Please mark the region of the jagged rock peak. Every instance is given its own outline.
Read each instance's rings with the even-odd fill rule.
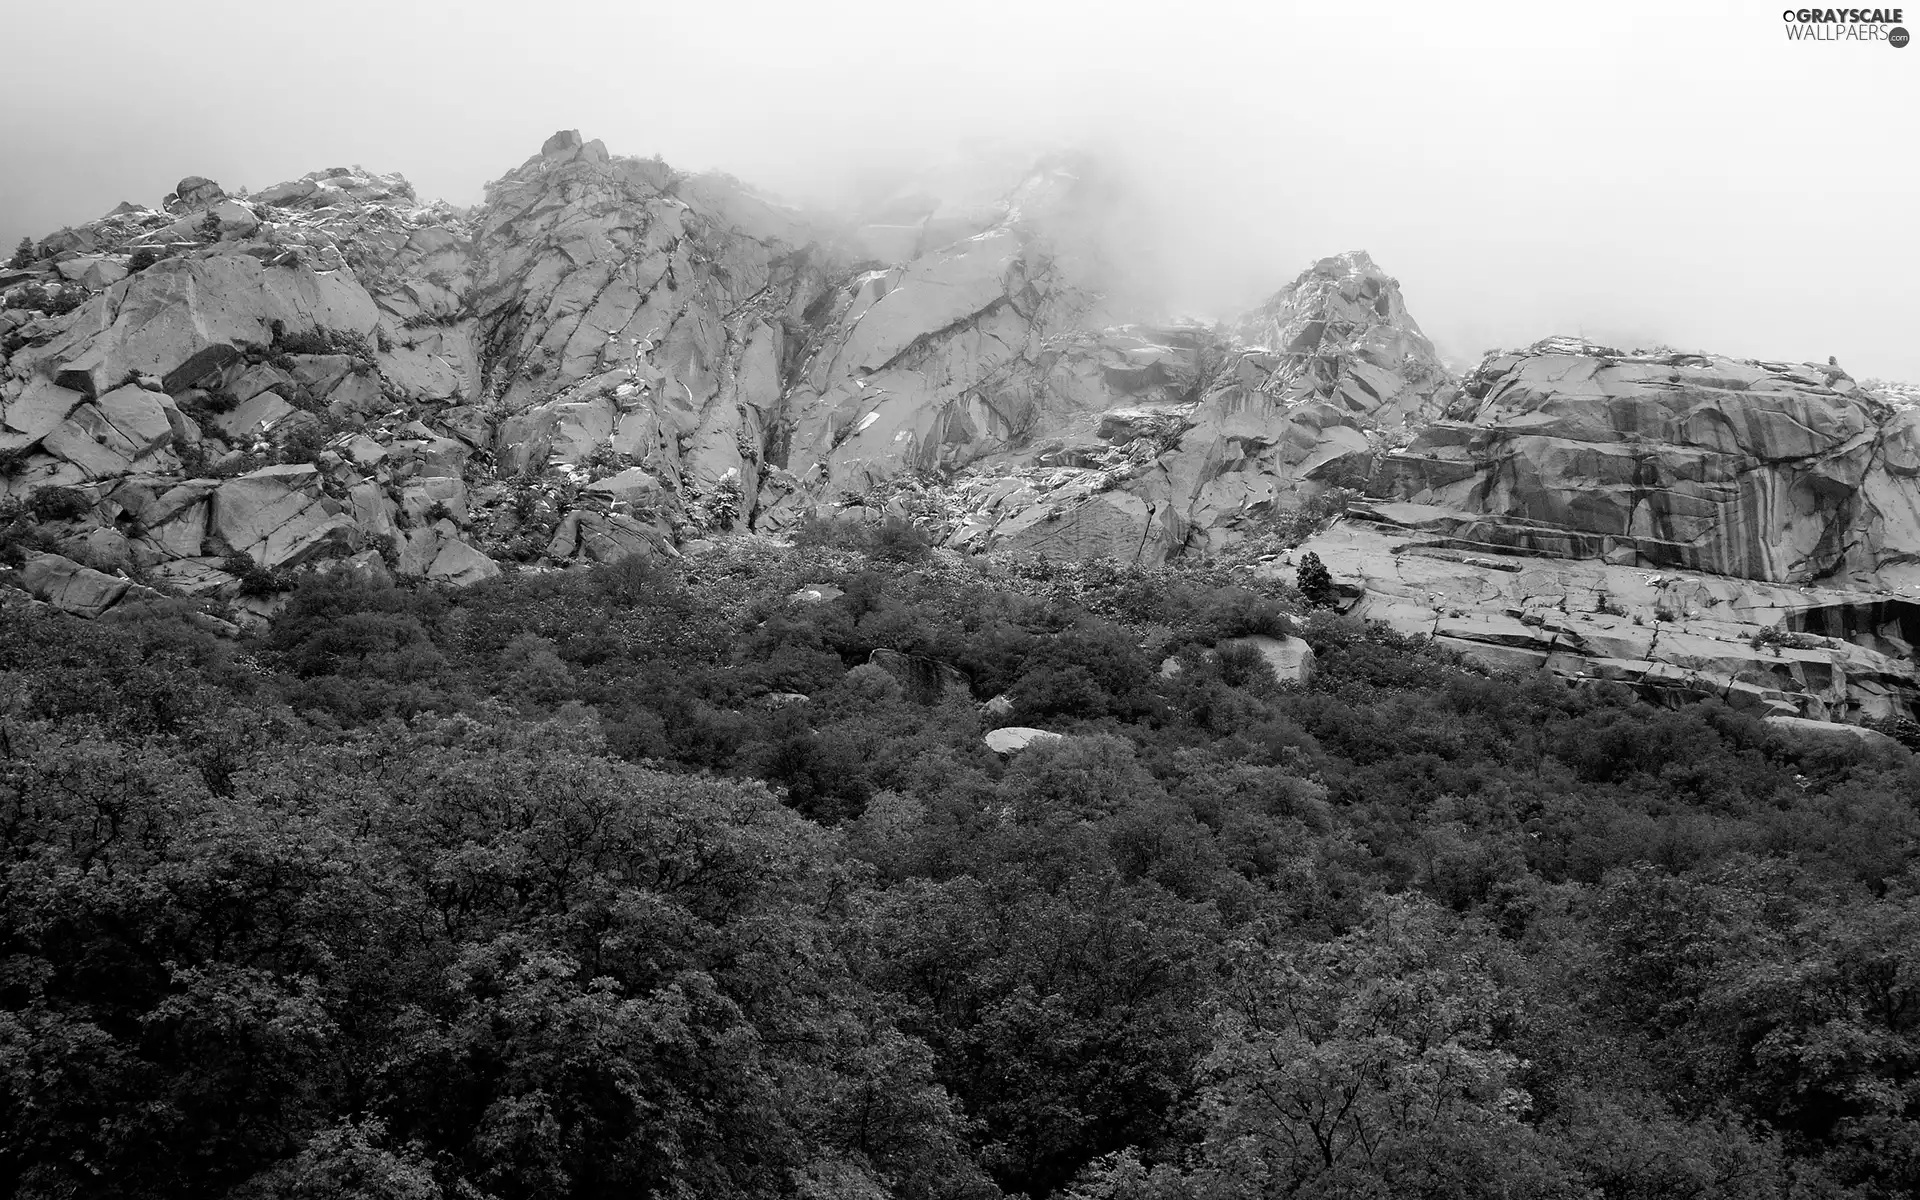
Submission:
[[[1354,333],[1384,323],[1398,327],[1425,344],[1426,339],[1404,304],[1398,281],[1384,272],[1365,250],[1351,250],[1318,260],[1268,300],[1242,316],[1234,325],[1234,334],[1247,345],[1287,354],[1313,352],[1327,338],[1351,338]]]
[[[1385,273],[1364,250],[1352,250],[1317,261],[1267,301],[1242,316],[1231,328],[1236,342],[1272,354],[1277,360],[1260,390],[1295,403],[1311,400],[1336,400],[1345,410],[1364,414],[1376,425],[1393,425],[1436,414],[1451,396],[1452,375],[1407,309],[1397,280]]]

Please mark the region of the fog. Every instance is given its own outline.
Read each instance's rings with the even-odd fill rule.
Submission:
[[[9,6],[0,24],[10,101],[0,139],[0,240],[97,217],[123,198],[153,204],[187,173],[254,188],[336,164],[405,173],[423,195],[465,204],[560,127],[689,169],[718,168],[799,201],[871,198],[956,155],[1079,146],[1106,154],[1138,191],[1137,258],[1170,309],[1223,316],[1272,292],[1318,256],[1362,247],[1401,281],[1411,312],[1456,360],[1559,332],[1773,358],[1838,359],[1856,375],[1920,380],[1920,251],[1909,223],[1920,207],[1920,48],[1873,43],[1789,43],[1777,7],[1761,3],[1225,3],[828,3],[523,4],[340,0],[322,5],[67,0]]]

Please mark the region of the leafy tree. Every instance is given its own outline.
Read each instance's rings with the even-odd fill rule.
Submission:
[[[1220,1034],[1208,1062],[1212,1084],[1204,1163],[1235,1191],[1250,1195],[1333,1196],[1371,1195],[1504,1196],[1562,1194],[1565,1182],[1547,1147],[1523,1120],[1530,1098],[1515,1085],[1519,1059],[1501,1046],[1498,1033],[1517,999],[1489,968],[1471,933],[1449,929],[1447,920],[1425,903],[1384,900],[1364,927],[1332,943],[1249,953],[1227,993]]]

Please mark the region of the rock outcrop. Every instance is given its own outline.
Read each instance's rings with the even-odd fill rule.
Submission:
[[[1057,156],[986,189],[908,190],[848,220],[801,214],[722,174],[690,175],[561,131],[468,209],[420,201],[403,177],[335,167],[244,195],[189,176],[155,209],[132,205],[41,240],[29,267],[0,274],[0,499],[11,521],[43,526],[15,561],[15,583],[75,611],[105,611],[140,585],[232,596],[244,575],[325,568],[469,584],[501,572],[690,553],[720,528],[780,534],[815,512],[912,518],[950,549],[1154,563],[1262,538],[1301,509],[1361,502],[1311,543],[1358,611],[1500,665],[1631,684],[1652,695],[1716,695],[1783,718],[1852,720],[1904,711],[1914,698],[1913,645],[1920,629],[1920,392],[1860,385],[1836,367],[1614,349],[1556,338],[1452,376],[1410,313],[1397,282],[1357,250],[1317,261],[1265,303],[1227,323],[1170,322],[1123,310],[1101,239],[1116,193],[1094,160]],[[946,684],[904,660],[879,664],[934,697]],[[1289,650],[1275,671],[1303,679],[1312,664]]]
[[[1653,699],[1681,702],[1709,695],[1755,713],[1842,721],[1905,715],[1920,696],[1914,641],[1920,637],[1920,598],[1908,600],[1878,592],[1778,583],[1586,558],[1562,558],[1465,544],[1450,534],[1452,513],[1404,502],[1357,506],[1331,528],[1303,544],[1297,554],[1315,553],[1352,598],[1349,611],[1409,635],[1424,637],[1498,669],[1549,672],[1573,681],[1622,683]],[[1282,558],[1268,569],[1291,583],[1291,563]]]
[[[1557,338],[1515,354],[1492,357],[1471,375],[1447,420],[1429,422],[1406,448],[1386,455],[1368,489],[1374,494],[1446,508],[1467,516],[1452,532],[1463,540],[1575,558],[1608,558],[1774,582],[1806,583],[1843,577],[1870,586],[1920,581],[1920,413],[1894,408],[1849,380],[1818,367],[1673,353],[1629,353]]]

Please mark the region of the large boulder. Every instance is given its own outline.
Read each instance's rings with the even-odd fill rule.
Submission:
[[[999,754],[1010,756],[1037,744],[1064,741],[1064,735],[1031,727],[1009,726],[991,730],[985,734],[983,740],[990,749]]]
[[[179,464],[166,448],[174,433],[168,414],[172,402],[166,397],[131,386],[112,391],[97,404],[80,404],[65,421],[41,437],[42,449],[78,468],[89,478],[103,478],[127,474],[137,470],[172,470]]]
[[[248,440],[266,433],[296,411],[293,405],[273,391],[262,391],[244,401],[231,410],[216,417],[213,424],[230,439]]]
[[[126,265],[116,259],[100,256],[84,256],[56,263],[56,269],[62,278],[96,291],[104,288],[126,277],[129,273]]]
[[[576,558],[590,562],[611,563],[635,556],[651,559],[672,557],[674,553],[670,538],[654,527],[626,515],[577,508],[562,519],[546,549],[546,557],[563,563]]]
[[[131,581],[83,566],[57,554],[35,553],[28,556],[17,572],[18,583],[31,595],[64,611],[87,617],[98,616],[120,601],[133,585]]]
[[[265,568],[298,564],[347,547],[354,539],[355,523],[321,494],[319,472],[310,464],[265,467],[221,484],[212,496],[210,531],[234,550],[248,555]]]
[[[36,440],[59,427],[88,398],[84,392],[62,387],[43,377],[33,377],[28,379],[17,393],[0,406],[0,422],[6,430],[24,434]]]
[[[178,482],[162,477],[135,477],[122,482],[109,497],[144,530],[144,540],[159,560],[197,558],[205,554],[212,496],[220,485],[217,480],[201,479]]]
[[[189,176],[180,180],[169,197],[167,206],[172,212],[206,207],[225,198],[226,194],[217,183],[204,177]]]
[[[1827,744],[1856,747],[1867,747],[1906,756],[1907,751],[1898,741],[1884,733],[1858,726],[1787,716],[1770,716],[1765,718],[1769,726],[1791,737]]]
[[[102,418],[133,449],[136,460],[172,443],[180,423],[180,415],[171,397],[165,393],[146,389],[136,384],[129,384],[110,391],[95,403]]]
[[[482,552],[462,541],[453,539],[442,544],[425,573],[429,579],[459,586],[469,585],[500,575],[500,567]]]

